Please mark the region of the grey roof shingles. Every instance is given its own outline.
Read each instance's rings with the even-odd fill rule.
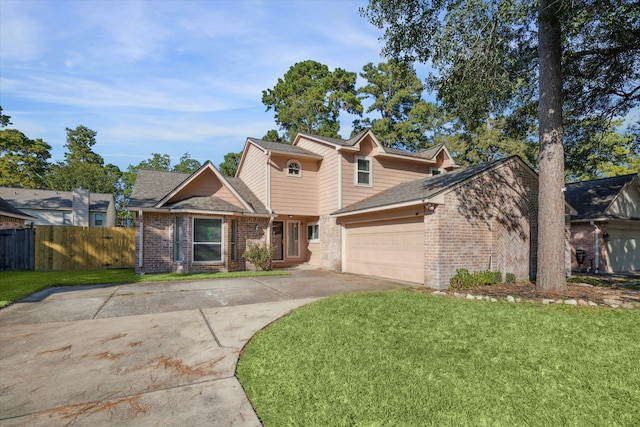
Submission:
[[[63,191],[32,189],[0,187],[0,197],[4,199],[18,209],[36,209],[59,210],[72,210],[73,192],[69,191]],[[113,200],[113,194],[97,193],[90,193],[90,210],[95,211],[106,211]]]
[[[426,200],[480,173],[508,160],[514,156],[496,160],[487,163],[429,177],[403,183],[393,187],[375,195],[334,212],[332,214],[338,214],[351,213],[369,209],[395,205],[409,202]]]
[[[191,176],[191,174],[175,172],[148,170],[139,170],[135,182],[129,204],[130,209],[136,209],[153,208],[161,200]],[[208,211],[253,213],[242,206],[237,206],[227,202],[215,196],[193,196],[186,199],[171,203],[165,206],[168,209],[186,209]],[[267,210],[259,200],[239,178],[225,177],[230,186],[250,205],[257,214],[268,214]]]
[[[607,209],[616,196],[620,193],[625,184],[631,181],[638,174],[630,174],[621,176],[571,183],[566,185],[565,199],[577,210],[578,214],[572,219],[588,219],[605,218]]]
[[[253,138],[248,138],[248,139],[264,149],[269,151],[281,153],[286,154],[298,154],[310,157],[315,157],[322,160],[322,156],[300,147],[289,144],[269,141]]]
[[[2,198],[0,198],[0,215],[4,215],[12,217],[18,217],[22,219],[34,219],[36,218],[23,212],[16,208],[8,202]]]

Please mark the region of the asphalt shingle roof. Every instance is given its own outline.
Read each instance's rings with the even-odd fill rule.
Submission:
[[[254,138],[250,138],[248,139],[258,145],[264,149],[269,151],[287,154],[301,154],[306,156],[315,157],[320,158],[321,160],[322,156],[300,147],[289,144],[269,141],[262,140]]]
[[[5,214],[8,216],[17,216],[23,218],[35,218],[21,211],[13,206],[8,202],[2,198],[0,198],[0,214]]]
[[[73,192],[69,191],[63,191],[32,189],[16,188],[0,187],[0,198],[3,198],[16,208],[21,209],[41,209],[64,210],[72,210]],[[113,195],[102,193],[90,193],[90,210],[95,211],[106,211],[109,205],[113,200]]]
[[[150,170],[139,170],[135,182],[129,204],[129,208],[136,209],[152,208],[162,199],[186,180],[191,174],[175,172]],[[252,213],[242,206],[238,206],[224,201],[215,196],[195,196],[166,205],[167,208],[180,209],[190,209],[207,211],[240,212]],[[259,214],[268,214],[269,212],[248,187],[239,178],[225,177],[230,186]]]
[[[602,218],[606,217],[606,210],[625,185],[633,179],[637,174],[630,174],[621,176],[571,183],[566,185],[565,199],[577,210],[578,214],[573,219],[589,219]]]
[[[472,177],[501,163],[505,162],[514,157],[508,157],[483,164],[433,176],[403,183],[375,195],[334,212],[333,214],[349,213],[374,208],[405,203],[420,200],[426,200]]]

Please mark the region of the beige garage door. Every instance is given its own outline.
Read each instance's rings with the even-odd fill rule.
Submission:
[[[402,219],[391,221],[362,223],[362,224],[346,225],[345,247],[343,263],[343,271],[352,273],[368,275],[424,284],[424,229],[423,216],[414,218]]]
[[[635,226],[624,229],[611,227],[607,230],[609,234],[609,240],[606,245],[607,249],[607,254],[609,258],[609,265],[613,273],[636,271],[640,271],[640,226]]]

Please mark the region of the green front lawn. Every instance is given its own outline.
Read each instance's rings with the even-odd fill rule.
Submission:
[[[64,271],[47,272],[43,271],[12,271],[0,272],[0,308],[36,292],[52,286],[75,286],[105,284],[135,283],[146,282],[185,280],[199,280],[266,275],[281,275],[290,273],[281,270],[267,271],[248,271],[224,273],[206,273],[190,274],[168,273],[136,275],[132,269],[114,269],[110,270]]]
[[[237,367],[237,373],[264,426],[638,426],[640,420],[640,311],[556,305],[493,303],[441,297],[405,290],[337,296],[299,309],[257,334],[246,347]]]

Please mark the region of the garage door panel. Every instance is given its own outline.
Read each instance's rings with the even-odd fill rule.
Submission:
[[[616,273],[621,272],[636,271],[640,271],[640,230],[611,228],[608,230],[609,236],[609,240],[606,245],[609,266],[612,272]]]
[[[388,222],[359,224],[346,227],[344,270],[351,273],[368,275],[418,283],[424,283],[424,231],[423,217]]]

